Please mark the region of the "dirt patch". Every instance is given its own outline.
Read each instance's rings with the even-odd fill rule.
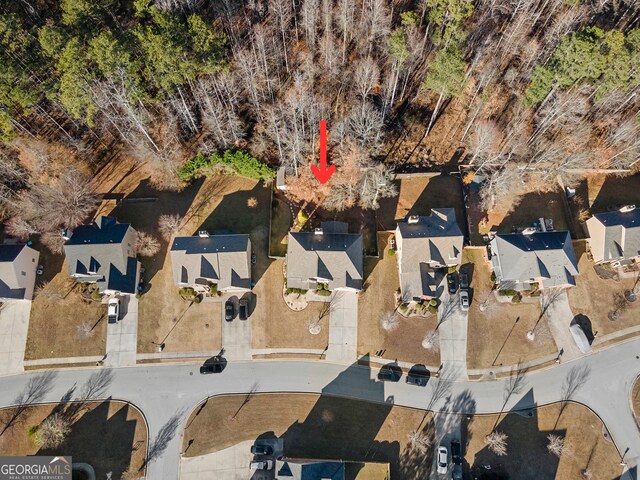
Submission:
[[[93,466],[97,478],[107,478],[107,473],[112,472],[113,478],[121,478],[130,468],[136,471],[142,466],[146,456],[147,444],[147,428],[142,415],[137,409],[126,403],[117,401],[38,405],[27,407],[18,418],[0,437],[0,450],[5,455],[71,455],[75,463],[87,463]],[[40,425],[43,420],[55,412],[70,419],[70,432],[60,447],[44,449],[37,447],[28,434],[29,427]],[[0,409],[0,425],[4,426],[15,415],[15,408]]]
[[[106,348],[106,335],[107,329],[106,306],[89,298],[84,298],[80,293],[80,285],[68,276],[66,262],[65,262],[60,273],[56,274],[42,289],[38,289],[31,308],[25,356],[28,361],[33,359],[104,355]]]
[[[248,397],[241,395],[221,396],[210,398],[203,407],[196,409],[199,414],[188,419],[183,441],[183,451],[189,441],[194,440],[186,455],[192,457],[227,448],[240,442],[257,438],[273,438],[280,437],[284,439],[284,455],[293,458],[339,459],[358,462],[365,461],[386,462],[391,463],[391,478],[426,478],[431,465],[429,451],[417,456],[408,445],[410,432],[430,424],[431,415],[426,412],[403,407],[352,400],[325,395],[293,394],[255,394],[242,406]],[[424,475],[410,476],[410,468],[415,468]]]
[[[555,404],[534,409],[530,417],[512,412],[500,417],[496,427],[497,431],[504,432],[507,436],[507,455],[498,457],[487,448],[485,438],[492,430],[498,417],[494,415],[476,415],[466,425],[467,448],[464,454],[465,463],[469,465],[472,473],[477,475],[487,471],[487,467],[500,478],[512,478],[521,480],[558,479],[573,479],[582,478],[582,470],[588,468],[592,473],[592,478],[617,478],[621,471],[619,464],[621,458],[612,443],[603,437],[603,424],[594,413],[582,405],[569,403],[559,418],[561,404]],[[565,450],[559,458],[549,453],[547,449],[548,440],[547,436],[551,433],[565,437]]]
[[[511,365],[532,360],[555,353],[557,350],[550,332],[544,323],[545,319],[540,319],[541,309],[537,299],[532,298],[533,303],[521,303],[516,305],[498,302],[492,291],[491,271],[481,248],[466,248],[463,252],[463,264],[472,264],[472,269],[467,267],[467,271],[472,271],[470,286],[471,290],[472,302],[469,310],[467,344],[467,365],[469,369],[490,368],[494,366]],[[538,333],[534,342],[527,340],[527,332],[535,328]]]
[[[283,272],[284,260],[271,261],[266,271],[253,290],[257,297],[256,307],[251,316],[252,324],[252,337],[253,349],[276,348],[324,349],[328,345],[329,331],[329,316],[328,305],[321,302],[310,302],[304,310],[297,312],[293,311],[285,304],[282,293],[284,285],[284,277]],[[313,336],[309,331],[309,322],[320,319],[321,332]]]
[[[440,356],[439,351],[429,351],[424,349],[421,344],[424,336],[429,330],[434,330],[437,324],[437,316],[406,318],[399,316],[398,328],[390,332],[383,329],[381,325],[382,315],[395,311],[395,293],[399,286],[399,280],[397,266],[397,258],[388,254],[388,244],[391,234],[381,232],[378,237],[382,259],[365,258],[365,290],[360,293],[358,301],[358,352],[359,356],[368,354],[372,355],[381,350],[385,351],[382,357],[401,361],[436,366],[440,365]]]
[[[625,279],[603,278],[598,274],[596,266],[587,257],[585,252],[586,246],[586,241],[574,241],[574,248],[578,262],[579,275],[575,277],[577,286],[568,290],[569,303],[574,315],[580,315],[587,318],[596,337],[601,336],[638,325],[638,317],[640,313],[640,299],[633,302],[623,302],[624,292],[631,289],[636,281],[632,278]],[[616,309],[618,306],[618,321],[609,320],[608,313]]]

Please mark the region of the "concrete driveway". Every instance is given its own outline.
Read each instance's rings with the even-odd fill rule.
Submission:
[[[468,312],[464,312],[460,307],[459,292],[451,296],[446,289],[446,283],[444,291],[440,296],[441,304],[438,309],[438,319],[440,323],[439,329],[440,337],[440,344],[441,362],[447,373],[447,377],[454,380],[468,380],[466,359],[467,355],[467,338]]]
[[[255,307],[255,297],[251,294],[243,294],[250,297],[249,306],[249,315],[247,320],[240,320],[238,313],[238,302],[242,294],[232,294],[230,295],[225,295],[221,310],[221,322],[222,326],[221,341],[221,345],[225,352],[224,357],[232,361],[243,360],[252,360],[252,346],[251,315]],[[232,321],[226,321],[224,303],[229,299],[235,304],[235,314]]]
[[[569,327],[574,317],[570,307],[567,292],[566,290],[557,291],[553,289],[544,293],[540,298],[541,308],[547,320],[549,328],[556,344],[558,351],[562,351],[562,361],[567,361],[578,358],[584,355],[578,347],[572,335]]]
[[[23,364],[25,352],[29,321],[31,301],[27,300],[13,300],[3,304],[0,310],[0,375],[4,375],[22,372],[25,369]]]
[[[120,298],[120,320],[115,324],[108,324],[107,329],[106,356],[105,366],[113,367],[128,366],[136,365],[137,345],[138,315],[138,299],[133,296],[124,296]]]
[[[342,291],[334,292],[329,315],[329,343],[326,355],[327,360],[345,363],[350,363],[355,361],[357,357],[357,335],[358,313],[358,297],[356,292]]]

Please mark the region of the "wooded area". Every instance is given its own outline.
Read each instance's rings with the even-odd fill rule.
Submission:
[[[631,0],[308,0],[25,0],[2,3],[0,21],[0,194],[5,232],[21,238],[38,233],[52,249],[60,248],[59,228],[77,226],[95,207],[98,196],[89,179],[97,169],[128,155],[144,164],[157,188],[179,190],[192,174],[180,166],[200,153],[208,168],[218,160],[235,171],[262,171],[270,179],[274,168],[285,165],[292,197],[339,210],[356,205],[377,209],[379,198],[398,194],[389,179],[394,170],[414,164],[436,166],[450,162],[457,150],[465,149],[457,161],[468,167],[465,181],[482,174],[482,198],[487,208],[507,208],[525,191],[555,187],[558,176],[569,186],[591,169],[638,170],[640,155],[640,5]],[[319,119],[329,120],[329,158],[339,169],[326,186],[313,181],[308,164],[317,161]]]

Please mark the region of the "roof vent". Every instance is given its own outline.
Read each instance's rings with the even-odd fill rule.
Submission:
[[[537,232],[536,228],[532,227],[529,227],[525,229],[522,232],[523,235],[531,235]]]
[[[636,206],[634,205],[627,205],[622,207],[621,207],[619,211],[621,213],[627,213],[632,211],[635,210]]]
[[[209,235],[208,231],[204,230],[200,230],[199,232],[198,230],[198,236],[201,238],[208,238],[209,236]]]
[[[419,222],[419,216],[416,215],[412,215],[408,217],[408,224],[415,224]]]
[[[314,230],[314,234],[317,235],[323,235],[323,229],[321,228],[315,228]]]

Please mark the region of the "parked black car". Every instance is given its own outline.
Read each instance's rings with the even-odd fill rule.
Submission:
[[[430,373],[424,365],[416,365],[411,368],[407,374],[406,379],[406,383],[417,386],[426,386],[428,382],[430,377]]]
[[[231,300],[227,300],[225,303],[225,320],[228,321],[232,321],[235,315],[235,309],[234,304]]]
[[[449,293],[452,295],[456,293],[458,289],[458,272],[454,272],[447,275],[447,279],[448,289]]]
[[[384,365],[380,370],[377,377],[379,381],[385,381],[398,382],[402,375],[402,370],[398,367],[393,367],[388,365]]]
[[[251,448],[251,453],[255,455],[271,455],[273,452],[273,448],[269,445],[253,445]]]
[[[460,284],[460,289],[465,290],[469,289],[469,282],[467,273],[463,273],[461,272],[459,276]]]
[[[247,320],[248,316],[248,309],[249,305],[248,300],[247,298],[241,298],[239,301],[239,316],[240,320]]]
[[[453,461],[452,480],[462,480],[462,468],[461,445],[457,440],[453,440],[451,443],[452,461]]]
[[[219,362],[214,362],[216,363],[209,363],[203,364],[200,368],[200,374],[206,374],[221,373],[223,369],[223,364]]]

